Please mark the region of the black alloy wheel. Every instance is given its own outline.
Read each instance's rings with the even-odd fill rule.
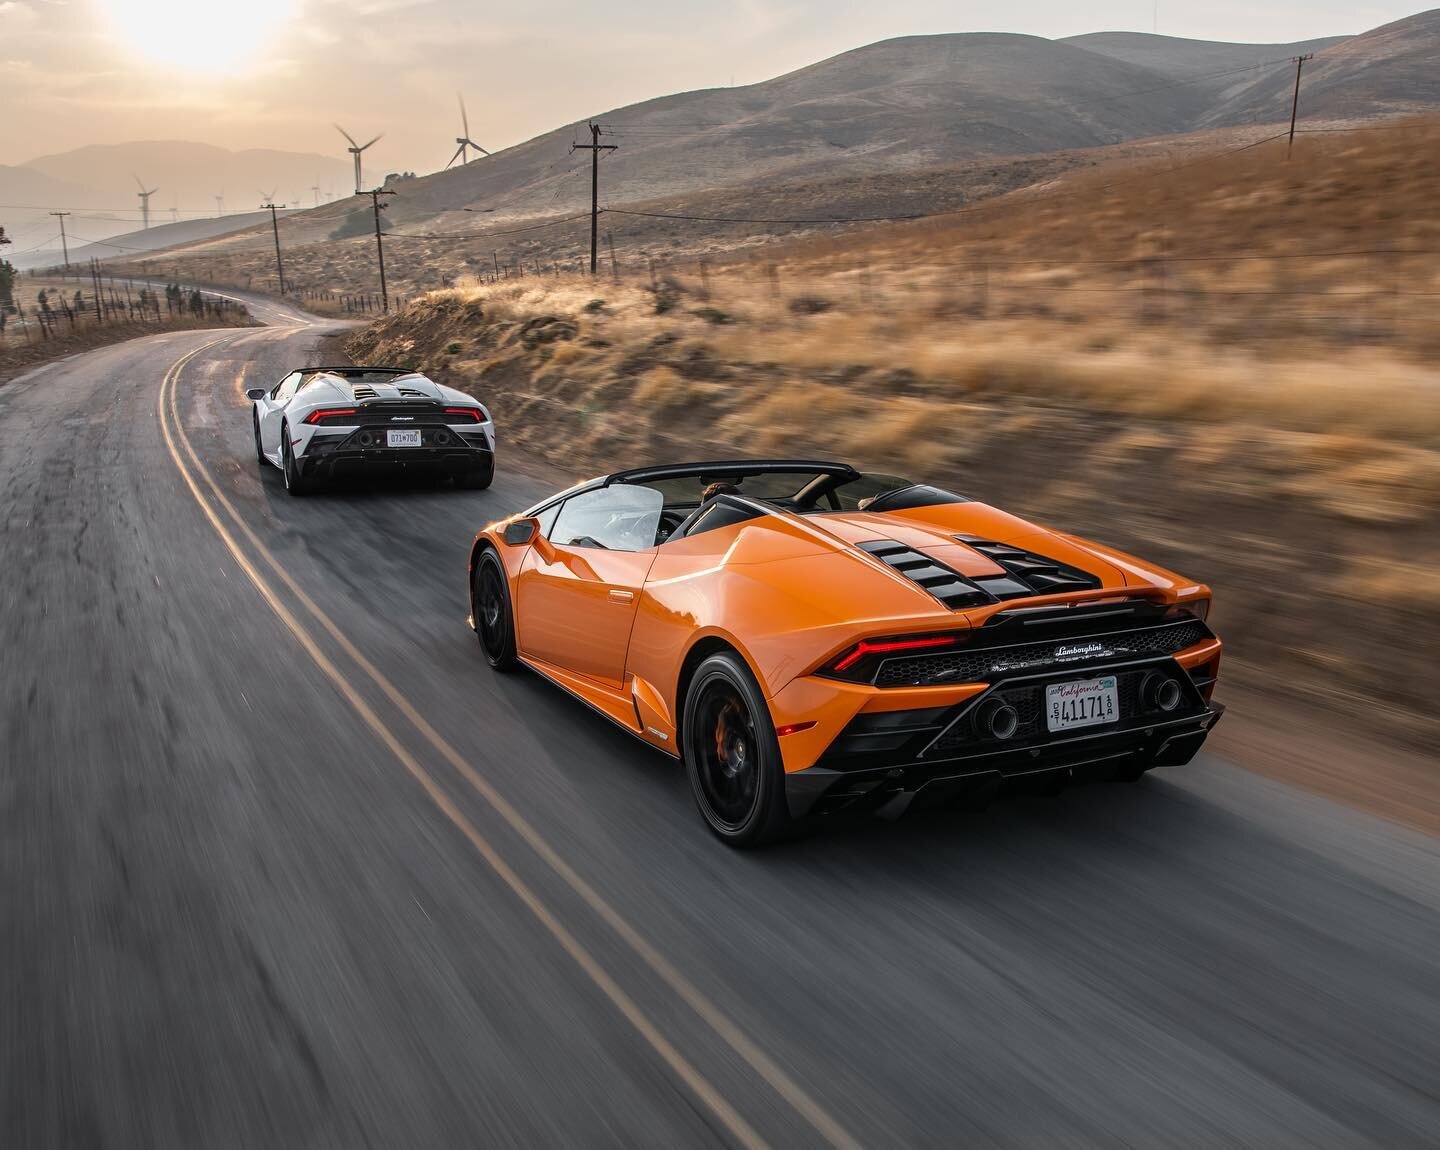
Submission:
[[[720,653],[705,660],[696,671],[685,701],[683,753],[693,793],[702,816],[715,834],[732,846],[754,846],[779,839],[791,826],[785,795],[779,747],[767,705],[748,667],[736,654]]]
[[[509,671],[517,666],[513,620],[505,576],[495,552],[487,548],[481,555],[473,576],[472,591],[472,620],[483,652],[491,667],[498,671]]]
[[[294,497],[307,494],[311,487],[310,481],[304,478],[294,454],[289,431],[287,425],[282,428],[281,446],[282,454],[282,468],[286,492]]]

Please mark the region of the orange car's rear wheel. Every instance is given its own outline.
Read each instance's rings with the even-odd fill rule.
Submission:
[[[684,757],[693,793],[702,815],[717,836],[734,846],[756,846],[780,837],[789,827],[790,821],[784,793],[783,772],[778,744],[766,702],[748,668],[737,656],[723,652],[706,659],[696,670],[685,701],[684,732]]]

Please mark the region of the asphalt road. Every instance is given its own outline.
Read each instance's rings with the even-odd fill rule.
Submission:
[[[356,487],[290,500],[277,471],[257,469],[242,391],[309,359],[318,327],[165,335],[96,351],[0,387],[0,1147],[935,1146],[1422,1146],[1440,1139],[1440,852],[1435,841],[1207,759],[1145,780],[999,804],[987,812],[857,826],[758,854],[730,853],[703,830],[679,770],[532,675],[493,676],[464,623],[466,546],[477,524],[522,506],[545,489],[506,464],[487,493],[414,486]]]

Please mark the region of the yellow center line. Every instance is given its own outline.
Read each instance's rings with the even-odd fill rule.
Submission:
[[[174,386],[182,369],[192,358],[223,340],[216,340],[192,350],[175,363],[162,381],[158,402],[160,424],[167,450],[201,511],[242,570],[280,620],[351,707],[423,788],[436,807],[461,831],[485,861],[661,1058],[743,1146],[764,1150],[765,1142],[705,1077],[665,1037],[639,1007],[462,812],[357,691],[337,665],[321,649],[241,549],[195,481],[172,437],[171,420],[190,458],[195,458],[180,426]],[[202,468],[199,473],[214,486]],[[168,390],[170,411],[165,410]]]
[[[542,859],[603,920],[660,979],[831,1145],[841,1150],[860,1150],[860,1144],[737,1024],[647,940],[612,905],[555,850],[539,831],[432,726],[405,694],[359,651],[339,626],[305,592],[247,524],[198,458],[183,428],[171,385],[171,403],[176,431],[187,456],[251,547],[260,555],[294,597],[430,744]]]

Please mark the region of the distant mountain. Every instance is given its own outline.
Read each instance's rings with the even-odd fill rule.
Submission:
[[[72,263],[87,263],[92,257],[102,261],[145,260],[149,253],[180,245],[191,246],[263,224],[269,233],[270,212],[229,213],[223,218],[212,217],[159,224],[146,229],[124,232],[96,242],[88,242],[72,234],[68,255]],[[51,267],[62,262],[62,252],[58,245],[26,253],[13,259],[15,266],[22,269]],[[163,275],[163,267],[154,274]]]
[[[722,188],[760,192],[800,181],[814,186],[1000,157],[1031,156],[1227,127],[1288,120],[1294,73],[1289,57],[1315,53],[1305,68],[1300,108],[1303,121],[1351,120],[1440,108],[1440,11],[1431,11],[1356,36],[1280,44],[1229,44],[1107,31],[1056,42],[1032,36],[985,33],[902,37],[862,47],[758,84],[668,95],[595,115],[607,142],[619,147],[602,158],[602,200],[614,206]],[[570,143],[589,137],[586,125],[574,123],[466,165],[398,184],[385,213],[390,227],[440,241],[529,219],[579,211],[589,206],[588,156],[571,152]],[[299,244],[357,235],[369,204],[350,198],[296,214],[287,223],[289,242]],[[268,243],[259,231],[232,243]],[[810,197],[809,211],[823,210],[823,201]]]
[[[88,196],[91,190],[82,185],[53,177],[30,167],[0,165],[0,202],[6,205],[7,209],[25,205],[48,209],[51,205],[62,206]]]
[[[1043,153],[1226,126],[1288,119],[1293,80],[1289,58],[1314,53],[1305,68],[1301,108],[1306,119],[1352,119],[1440,108],[1440,11],[1431,11],[1355,36],[1276,44],[1231,44],[1109,31],[1054,42],[1036,37],[987,33],[905,37],[868,45],[757,85],[674,94],[597,115],[617,151],[603,160],[605,197],[615,203],[712,187],[901,169],[1003,155]],[[568,146],[584,126],[568,126],[474,163],[413,182],[393,201],[392,220],[413,223],[462,206],[496,208],[496,219],[578,208],[586,203],[583,157],[570,156]]]
[[[973,158],[1098,145],[1174,131],[1203,112],[1205,97],[1181,87],[1134,100],[1129,94],[1158,84],[1154,70],[1070,45],[1031,36],[986,33],[906,37],[869,45],[759,84],[672,95],[608,112],[597,117],[621,150],[605,159],[605,190],[611,200],[642,198],[716,184],[793,178],[828,170],[875,171]],[[568,178],[578,162],[567,151],[577,129],[566,127],[490,157],[414,182],[394,204],[395,219],[419,218],[451,206],[486,204],[529,211],[580,204],[588,192],[583,179]]]
[[[91,145],[63,153],[38,157],[22,166],[57,180],[85,186],[92,190],[91,206],[113,208],[136,205],[136,176],[159,192],[151,202],[152,220],[164,218],[164,210],[176,204],[183,210],[207,210],[214,205],[214,196],[223,194],[227,208],[258,205],[263,194],[273,190],[280,200],[298,205],[313,204],[312,186],[318,185],[322,193],[349,194],[353,189],[353,170],[340,147],[335,156],[261,149],[234,151],[202,143],[164,140]]]

